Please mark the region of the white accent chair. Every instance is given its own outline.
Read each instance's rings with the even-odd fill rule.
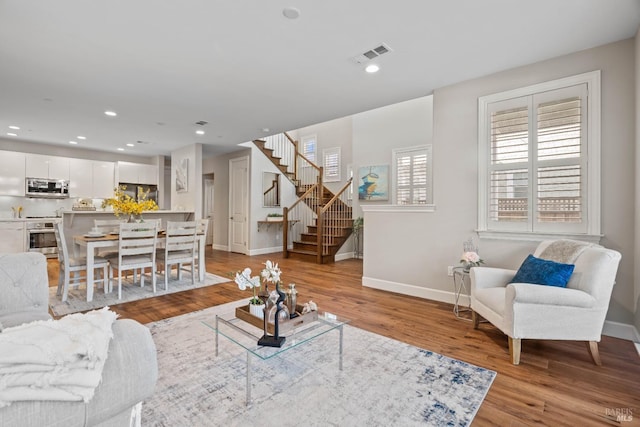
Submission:
[[[472,317],[474,329],[479,328],[479,316],[481,316],[508,336],[509,350],[512,364],[519,365],[522,339],[553,340],[572,340],[588,342],[588,349],[595,364],[601,366],[598,347],[619,263],[621,256],[619,252],[596,245],[588,245],[572,263],[575,267],[566,288],[524,283],[509,283],[515,276],[517,270],[485,267],[473,267],[470,272]],[[540,243],[533,255],[538,258],[553,241],[548,240]]]
[[[62,302],[67,301],[68,297],[68,291],[70,286],[79,286],[86,277],[79,274],[87,269],[87,262],[86,257],[70,257],[64,234],[62,222],[56,222],[54,226],[54,230],[58,248],[59,275],[57,291],[57,295],[62,295]],[[108,260],[97,255],[94,259],[94,270],[102,270],[101,278],[96,279],[92,284],[86,283],[87,287],[92,286],[96,283],[102,282],[106,294],[108,290],[107,275]]]
[[[144,269],[149,267],[152,280],[153,293],[156,293],[156,256],[157,234],[157,223],[153,221],[142,223],[120,223],[118,253],[108,257],[109,263],[109,275],[110,281],[109,290],[112,290],[113,270],[118,269],[118,299],[122,298],[122,271],[141,269],[140,280],[140,286],[144,288]]]
[[[177,275],[180,280],[182,276],[182,264],[191,264],[191,272],[192,284],[195,284],[196,244],[197,246],[196,234],[198,230],[196,221],[167,221],[166,238],[164,248],[157,249],[156,259],[158,264],[162,264],[164,268],[164,274],[165,290],[168,290],[168,279],[171,273],[171,265],[177,265]]]

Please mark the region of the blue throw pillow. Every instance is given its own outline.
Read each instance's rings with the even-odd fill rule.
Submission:
[[[532,255],[529,255],[522,264],[510,283],[528,283],[560,287],[566,287],[575,267],[573,264],[565,264],[543,259],[537,258]]]

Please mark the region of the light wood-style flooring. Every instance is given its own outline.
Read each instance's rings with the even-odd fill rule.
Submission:
[[[249,266],[256,275],[267,258],[280,264],[284,285],[294,281],[299,293],[298,301],[305,302],[311,299],[318,304],[320,311],[330,311],[352,320],[351,325],[495,371],[497,376],[473,423],[474,426],[593,426],[612,425],[627,426],[640,425],[640,358],[632,342],[603,336],[600,345],[602,368],[593,364],[584,342],[523,341],[521,363],[518,367],[510,364],[506,337],[488,323],[481,324],[479,330],[474,330],[469,322],[455,319],[451,305],[367,288],[361,285],[362,260],[349,260],[327,265],[320,265],[284,258],[279,254],[248,256],[209,249],[206,254],[207,271],[222,276]],[[146,323],[249,297],[249,291],[240,291],[234,282],[223,284],[110,307],[122,316]],[[49,261],[49,273],[52,286],[57,283],[57,261]],[[630,414],[634,417],[632,422],[616,422],[616,414]]]

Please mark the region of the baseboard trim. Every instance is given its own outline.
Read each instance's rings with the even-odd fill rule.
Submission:
[[[608,336],[622,339],[632,341],[636,343],[640,343],[640,334],[634,325],[621,323],[619,322],[605,320],[602,334]]]
[[[445,291],[418,286],[383,280],[363,276],[362,281],[363,286],[390,292],[398,293],[452,304],[455,304],[455,294],[450,291]],[[460,305],[468,306],[470,302],[468,295],[461,295],[459,301]]]
[[[212,247],[215,250],[228,251],[229,249],[227,245],[225,245],[213,244]]]
[[[280,245],[279,247],[275,247],[258,249],[250,250],[248,255],[252,256],[255,255],[260,255],[278,252],[282,252],[283,249]]]
[[[386,291],[448,303],[455,304],[455,294],[450,291],[444,291],[396,282],[377,279],[363,276],[362,281],[363,286]],[[640,343],[640,333],[633,325],[610,321],[605,321],[602,334],[608,336],[631,341],[636,343]],[[468,295],[460,295],[459,302],[459,306],[467,306],[471,303]]]

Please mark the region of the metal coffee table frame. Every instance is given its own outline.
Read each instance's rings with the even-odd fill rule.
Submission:
[[[218,357],[219,345],[219,336],[221,335],[246,350],[246,406],[251,404],[251,362],[252,356],[267,360],[335,330],[339,330],[339,370],[343,370],[343,326],[350,321],[330,313],[323,313],[318,315],[318,320],[292,329],[284,334],[286,340],[282,348],[261,346],[256,343],[262,335],[263,331],[240,319],[236,318],[226,319],[216,315],[215,326],[203,321],[206,326],[216,331],[215,346],[215,353]]]

